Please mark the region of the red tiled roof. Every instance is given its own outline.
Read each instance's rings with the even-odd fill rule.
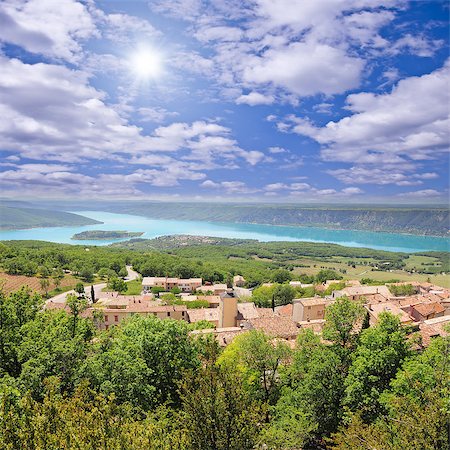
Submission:
[[[431,302],[433,303],[421,303],[413,306],[413,309],[417,311],[418,313],[424,317],[427,317],[432,314],[438,314],[442,313],[446,310],[445,309],[441,304],[436,302]]]
[[[267,317],[252,319],[248,321],[248,322],[252,328],[263,331],[267,334],[274,337],[289,338],[293,338],[298,335],[299,331],[294,321],[287,317],[277,316]]]

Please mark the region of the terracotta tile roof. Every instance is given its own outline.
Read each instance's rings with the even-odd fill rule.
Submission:
[[[262,318],[263,317],[272,317],[275,315],[272,309],[270,308],[257,308],[258,316],[258,317]]]
[[[445,331],[444,327],[448,322],[443,322],[430,325],[431,324],[424,323],[420,324],[419,332],[422,338],[422,344],[425,348],[429,345],[432,339],[438,336],[448,336],[449,332]]]
[[[427,317],[432,314],[439,314],[445,312],[445,309],[440,303],[436,302],[433,302],[429,303],[422,303],[414,305],[413,308],[415,310],[421,315],[424,317]]]
[[[388,312],[399,317],[401,323],[407,323],[412,322],[412,318],[404,311],[394,304],[390,302],[381,303],[371,304],[366,306],[369,312],[369,314],[375,318],[375,320],[378,320],[379,314],[383,312]]]
[[[293,312],[293,304],[289,304],[275,308],[276,313],[281,316],[288,317],[292,318]]]
[[[274,337],[278,337],[287,339],[294,338],[298,335],[299,331],[294,321],[289,318],[280,316],[274,316],[272,317],[265,317],[253,319],[249,320],[248,322],[251,328],[263,331],[267,334]]]
[[[328,300],[322,297],[312,297],[308,298],[304,298],[294,299],[293,302],[296,303],[300,303],[304,306],[326,305],[330,303],[330,300]]]
[[[246,302],[244,303],[239,303],[237,304],[238,314],[238,320],[246,320],[255,318],[259,317],[257,309],[254,303],[252,302]]]
[[[200,308],[198,309],[188,309],[187,311],[189,322],[194,323],[199,321],[204,320],[212,322],[219,322],[219,308]]]

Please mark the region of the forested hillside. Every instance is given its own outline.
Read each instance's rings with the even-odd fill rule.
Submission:
[[[0,204],[0,229],[22,229],[40,227],[74,226],[97,224],[101,222],[76,214],[60,211],[40,209],[5,206],[4,204]]]
[[[102,204],[101,209],[106,211],[132,214],[161,219],[196,220],[247,223],[254,223],[278,225],[327,227],[328,228],[392,232],[431,235],[447,235],[449,231],[450,217],[448,208],[415,208],[343,207],[330,206],[322,207],[306,207],[294,205],[244,204],[175,203],[168,203],[128,202],[117,204]]]

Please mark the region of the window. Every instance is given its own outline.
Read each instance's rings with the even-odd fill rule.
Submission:
[[[308,306],[307,309],[310,310],[311,310],[311,306]]]
[[[117,322],[119,321],[119,319],[117,315],[114,316],[114,321]]]
[[[167,312],[167,317],[170,317],[171,313],[169,312]]]
[[[104,317],[105,322],[108,322],[108,317],[106,314]]]
[[[109,329],[109,325],[105,325],[105,329],[108,330]]]

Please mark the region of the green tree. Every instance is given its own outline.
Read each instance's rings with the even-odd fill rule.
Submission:
[[[48,296],[48,292],[50,283],[48,279],[49,278],[41,278],[39,282],[40,282],[40,286],[43,291],[45,292],[45,296]]]
[[[75,291],[78,295],[78,297],[84,297],[85,295],[85,288],[83,283],[82,282],[78,282],[75,287],[74,289]]]
[[[107,285],[108,289],[121,293],[123,293],[127,291],[127,283],[123,280],[121,278],[113,277],[108,281]]]
[[[115,394],[119,402],[129,402],[145,410],[149,410],[165,402],[179,404],[177,385],[182,378],[184,371],[198,366],[197,350],[189,336],[190,327],[184,321],[162,320],[152,317],[133,316],[127,322],[122,322],[120,327],[115,327],[94,345],[94,350],[79,372],[88,376],[95,388],[106,395]]]
[[[315,277],[315,281],[319,283],[323,283],[328,280],[340,280],[344,277],[335,271],[330,269],[323,269],[319,271]]]
[[[86,299],[78,297],[72,294],[68,294],[66,297],[66,303],[70,310],[72,318],[72,338],[75,337],[78,320],[80,314],[88,307]]]
[[[282,364],[286,362],[290,354],[289,347],[282,341],[272,342],[271,338],[261,331],[252,330],[235,337],[230,345],[227,346],[218,360],[218,364],[231,368],[237,368],[243,375],[245,381],[256,397],[267,403],[274,404],[278,397],[280,384],[279,381],[279,370]]]
[[[272,281],[276,283],[282,284],[292,280],[292,276],[291,272],[285,269],[279,269],[274,272],[272,276]]]
[[[358,322],[362,319],[365,311],[363,307],[360,303],[349,300],[346,296],[336,299],[335,303],[326,307],[325,314],[325,318],[326,322],[323,331],[323,335],[325,339],[329,340],[343,348],[353,348],[355,344],[358,335],[356,331]]]
[[[93,267],[86,267],[85,265],[79,273],[80,277],[85,281],[87,282],[91,282],[94,278],[94,272],[92,268]]]
[[[291,286],[287,284],[280,285],[276,285],[273,290],[273,297],[275,302],[275,306],[280,306],[292,303],[292,301],[295,297],[296,293],[295,289]]]
[[[109,279],[117,276],[115,272],[111,269],[103,267],[98,271],[98,276],[102,279]]]
[[[46,278],[50,276],[50,271],[47,266],[42,265],[37,268],[38,273],[41,278]]]
[[[401,364],[409,354],[409,345],[405,337],[406,331],[402,327],[398,318],[389,313],[380,313],[378,324],[361,332],[358,345],[353,357],[345,383],[345,393],[344,404],[353,412],[359,411],[364,421],[371,421],[377,418],[384,410],[380,402],[380,395],[386,390]]]
[[[280,398],[272,410],[272,419],[269,426],[265,431],[264,438],[270,448],[293,449],[302,448],[306,445],[310,445],[314,448],[320,447],[319,443],[324,436],[336,431],[342,417],[341,401],[344,390],[344,380],[345,376],[339,368],[342,364],[339,354],[333,351],[333,348],[322,343],[319,336],[315,335],[311,330],[303,330],[298,336],[292,362],[282,373],[282,388]]]
[[[155,286],[151,288],[151,292],[159,298],[160,294],[160,293],[165,291],[165,289],[159,286]]]
[[[29,390],[35,398],[42,398],[44,391],[44,379],[51,376],[59,376],[62,388],[66,392],[72,392],[79,380],[79,368],[86,358],[88,349],[94,332],[92,320],[78,317],[75,336],[73,335],[74,323],[73,317],[64,311],[51,311],[40,311],[33,320],[28,321],[20,329],[20,342],[17,348],[18,358],[21,365],[21,370],[17,381],[24,391]]]
[[[55,269],[52,273],[52,278],[56,289],[59,289],[60,284],[64,277],[64,272],[61,270],[63,269],[57,268],[59,269]]]
[[[217,343],[209,342],[206,357],[201,367],[195,372],[184,377],[181,386],[181,399],[190,448],[201,450],[250,450],[255,448],[261,423],[264,417],[264,411],[262,407],[244,387],[239,374],[227,366],[216,364],[218,354]]]

